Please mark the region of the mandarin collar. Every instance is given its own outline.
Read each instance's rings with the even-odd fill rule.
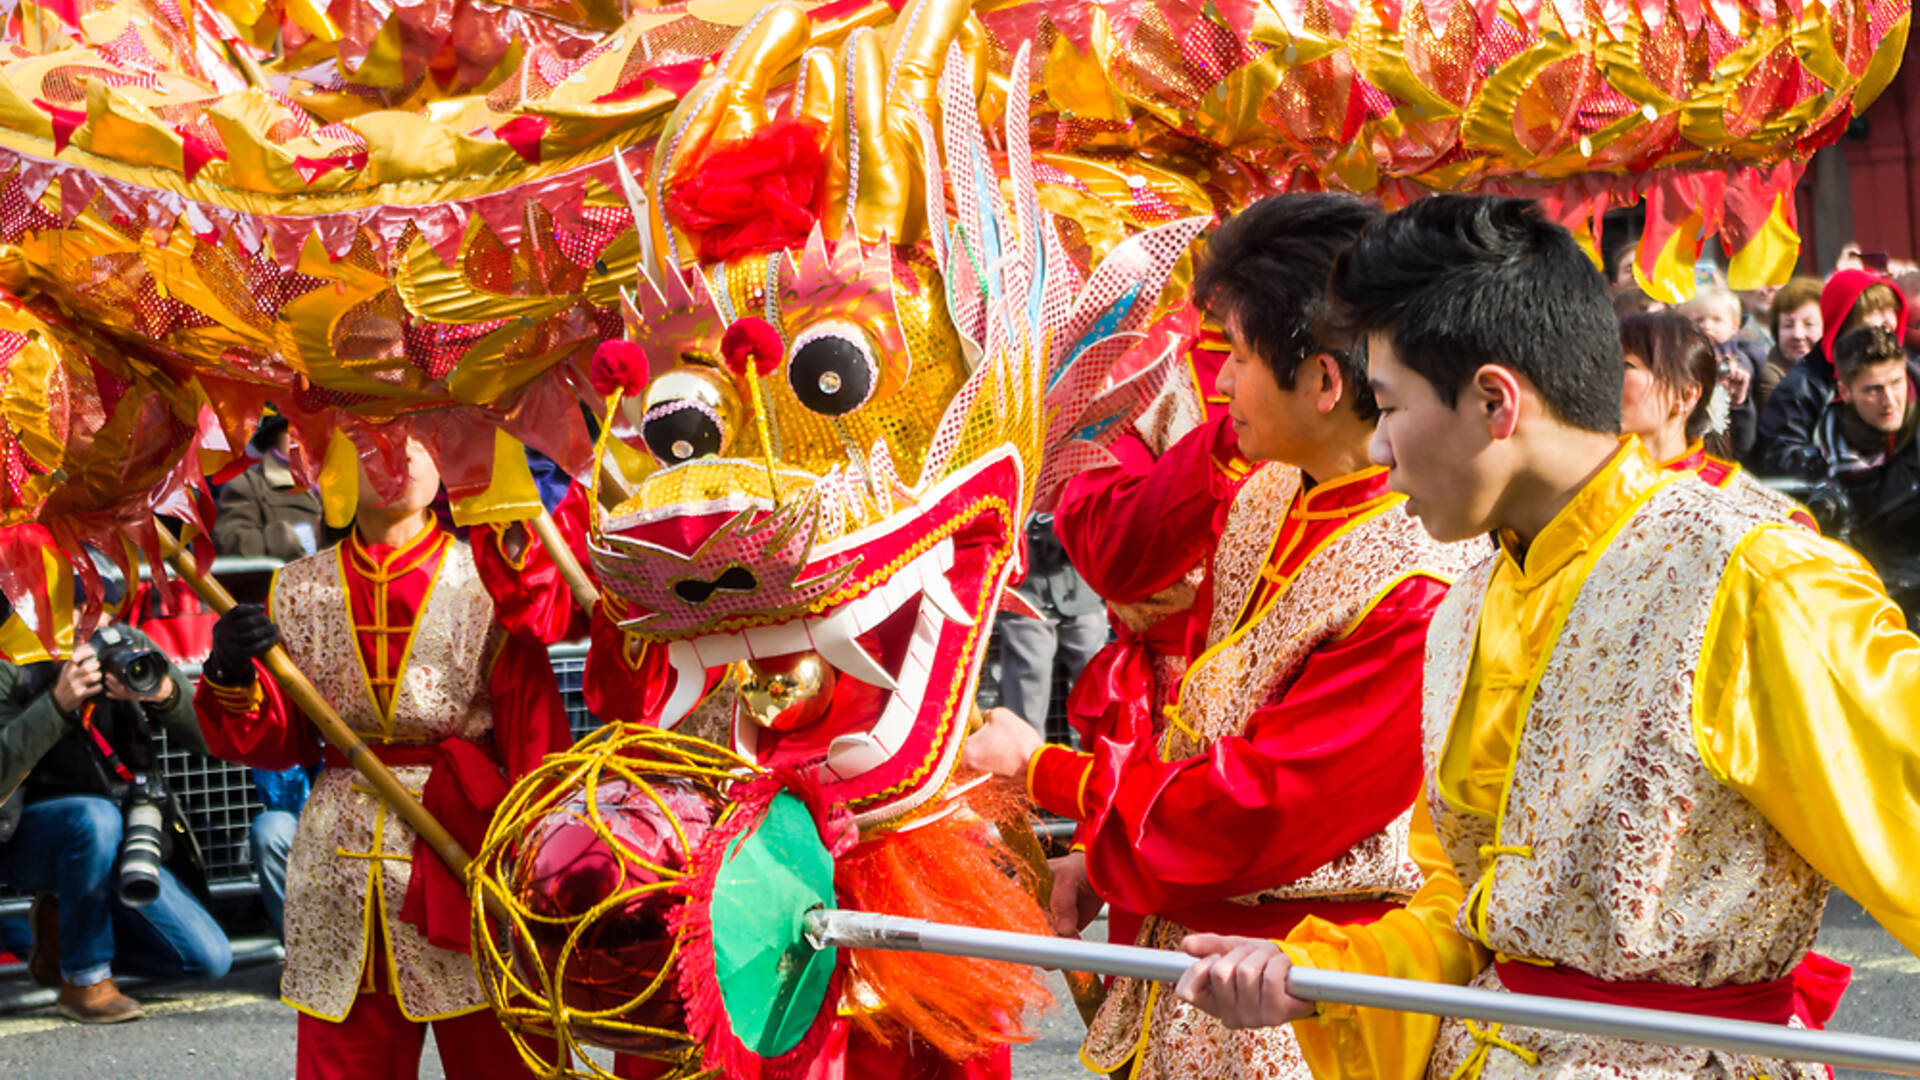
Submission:
[[[420,554],[430,545],[437,541],[443,533],[437,517],[429,513],[426,525],[412,537],[396,546],[370,545],[363,542],[357,530],[352,531],[347,542],[351,553],[363,564],[379,570],[387,569],[397,562]]]
[[[1706,459],[1703,441],[1697,439],[1691,441],[1680,455],[1658,464],[1659,470],[1672,472],[1687,471],[1698,472],[1704,466]]]
[[[1317,483],[1302,494],[1293,511],[1295,516],[1317,515],[1345,511],[1359,511],[1370,507],[1391,494],[1388,485],[1388,470],[1384,467],[1372,466],[1348,474]]]
[[[1623,436],[1612,458],[1539,533],[1523,553],[1517,551],[1517,539],[1510,531],[1502,530],[1499,537],[1502,558],[1511,564],[1517,573],[1519,589],[1532,589],[1550,580],[1570,562],[1590,550],[1597,540],[1608,533],[1623,514],[1631,513],[1648,491],[1667,479],[1647,454],[1636,436]]]

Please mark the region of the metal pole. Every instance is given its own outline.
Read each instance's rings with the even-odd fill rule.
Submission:
[[[1621,1038],[1665,1045],[1708,1048],[1736,1053],[1874,1070],[1899,1075],[1920,1076],[1920,1043],[1531,995],[1512,994],[1436,983],[1295,967],[1287,990],[1300,999],[1444,1016]],[[807,938],[818,948],[832,946],[928,952],[1169,982],[1177,981],[1194,959],[1174,952],[956,926],[854,911],[815,910],[806,915]]]

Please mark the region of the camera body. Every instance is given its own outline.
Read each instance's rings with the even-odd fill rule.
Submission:
[[[142,907],[158,898],[160,890],[160,869],[168,854],[167,820],[170,798],[157,767],[158,753],[144,711],[135,709],[138,745],[106,750],[108,767],[124,779],[125,788],[120,798],[123,819],[122,840],[112,876],[113,888],[121,902],[130,907]],[[161,651],[145,646],[124,624],[101,626],[89,639],[103,675],[111,675],[131,693],[145,697],[160,690],[168,679],[171,663]]]
[[[165,655],[155,649],[143,647],[124,624],[115,623],[97,629],[89,640],[103,674],[112,676],[135,695],[150,696],[164,685],[170,665]]]

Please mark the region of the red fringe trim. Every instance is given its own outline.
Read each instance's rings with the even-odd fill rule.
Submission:
[[[836,1018],[846,967],[844,955],[832,976],[823,1007],[799,1043],[785,1054],[766,1058],[745,1046],[734,1032],[720,993],[710,909],[722,856],[734,839],[747,833],[763,819],[773,798],[784,791],[800,799],[813,815],[823,837],[846,837],[851,823],[844,810],[829,810],[817,787],[795,773],[783,770],[734,785],[729,796],[735,804],[725,821],[709,835],[692,860],[693,872],[675,888],[687,899],[669,914],[669,925],[680,943],[676,978],[684,1005],[689,1034],[702,1046],[703,1066],[733,1080],[802,1080],[827,1043]],[[828,847],[836,856],[847,847],[844,840],[836,846],[831,840]]]
[[[1032,895],[1029,872],[996,837],[986,818],[1006,820],[1000,812],[981,812],[993,798],[989,784],[977,791],[981,799],[945,819],[907,832],[880,835],[857,847],[838,863],[837,888],[845,908],[992,929],[1051,935],[1050,921]],[[983,1055],[1004,1044],[1028,1040],[1023,1014],[1046,1007],[1053,998],[1034,970],[1025,966],[919,953],[866,950],[853,953],[851,967],[855,976],[883,1007],[879,1012],[853,1011],[852,1021],[878,1042],[891,1045],[906,1030],[927,1041],[952,1060],[963,1061]]]
[[[818,787],[795,772],[781,771],[734,786],[734,809],[694,856],[692,873],[676,889],[687,898],[669,918],[680,943],[677,980],[685,1006],[689,1034],[702,1046],[703,1066],[735,1080],[803,1080],[826,1050],[843,1003],[853,1024],[879,1044],[891,1046],[910,1032],[953,1061],[966,1061],[1030,1037],[1024,1027],[1025,1013],[1050,1005],[1052,998],[1035,970],[1018,965],[918,953],[869,950],[843,952],[823,1008],[801,1040],[789,1053],[765,1059],[745,1046],[733,1031],[719,992],[710,907],[723,851],[762,820],[774,796],[790,792],[807,806],[836,860],[836,889],[841,907],[970,926],[1050,935],[1050,920],[1033,897],[1030,871],[997,839],[989,820],[1018,820],[1025,807],[986,784],[948,818],[903,832],[881,834],[861,843],[845,807],[827,804]],[[883,1003],[874,1011],[841,1000],[849,976],[863,984],[860,999]]]

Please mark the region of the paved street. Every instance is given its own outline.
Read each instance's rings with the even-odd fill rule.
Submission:
[[[39,1080],[233,1080],[290,1077],[293,1072],[294,1014],[277,1001],[278,964],[256,962],[213,984],[142,985],[134,991],[150,1012],[148,1020],[116,1027],[88,1028],[66,1022],[46,1007],[21,1008],[47,999],[17,973],[0,983],[0,1076]],[[1833,1026],[1843,1030],[1920,1039],[1920,1012],[1914,1008],[1920,981],[1920,962],[1900,948],[1852,902],[1837,895],[1829,909],[1820,940],[1821,950],[1855,966],[1855,982]],[[1074,1054],[1082,1026],[1059,986],[1062,1005],[1042,1020],[1034,1042],[1016,1050],[1014,1075],[1021,1080],[1064,1080],[1086,1076]],[[420,1075],[435,1078],[443,1076],[430,1046]]]

